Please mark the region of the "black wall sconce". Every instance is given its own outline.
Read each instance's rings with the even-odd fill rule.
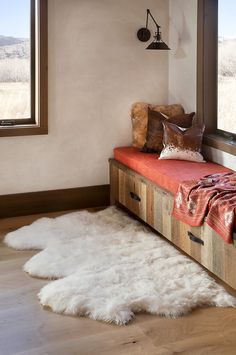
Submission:
[[[156,50],[170,50],[170,48],[162,41],[160,27],[155,20],[149,9],[147,9],[146,26],[146,27],[139,29],[137,33],[137,36],[140,41],[145,42],[149,41],[151,34],[150,30],[148,29],[148,25],[149,15],[157,27],[157,30],[154,36],[154,41],[145,49]]]

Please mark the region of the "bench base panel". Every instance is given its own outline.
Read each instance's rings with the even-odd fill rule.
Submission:
[[[172,216],[172,211],[174,199],[172,194],[159,187],[149,180],[115,160],[111,158],[110,166],[111,204],[119,203],[125,207],[149,225],[175,245],[201,264],[231,287],[236,289],[236,249],[234,244],[228,244],[214,231],[206,224],[200,227],[192,227],[178,220]]]

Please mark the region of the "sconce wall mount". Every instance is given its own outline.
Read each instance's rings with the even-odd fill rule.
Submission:
[[[150,37],[151,39],[151,33],[149,29],[145,28],[142,28],[138,30],[137,35],[138,39],[142,42],[146,42],[149,41]]]

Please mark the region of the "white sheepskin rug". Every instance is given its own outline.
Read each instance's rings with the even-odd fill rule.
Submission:
[[[143,225],[115,207],[110,207],[96,213],[92,213],[85,211],[72,213],[52,219],[42,218],[30,225],[8,234],[5,238],[5,243],[9,246],[19,250],[38,249],[42,250],[28,261],[24,266],[24,270],[32,276],[54,280],[40,290],[38,297],[43,306],[48,306],[55,312],[69,315],[86,316],[96,320],[115,323],[119,325],[126,324],[134,317],[134,313],[143,311],[162,316],[175,317],[185,314],[198,306],[236,307],[236,300],[219,285],[197,264],[179,252],[167,242]]]

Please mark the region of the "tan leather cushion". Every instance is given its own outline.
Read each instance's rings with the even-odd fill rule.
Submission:
[[[132,105],[131,112],[131,116],[133,132],[133,142],[132,144],[134,147],[141,148],[145,145],[147,129],[148,115],[148,107],[152,110],[160,112],[170,117],[176,116],[184,113],[184,110],[182,106],[178,104],[168,105],[154,105],[142,102],[137,102]]]

